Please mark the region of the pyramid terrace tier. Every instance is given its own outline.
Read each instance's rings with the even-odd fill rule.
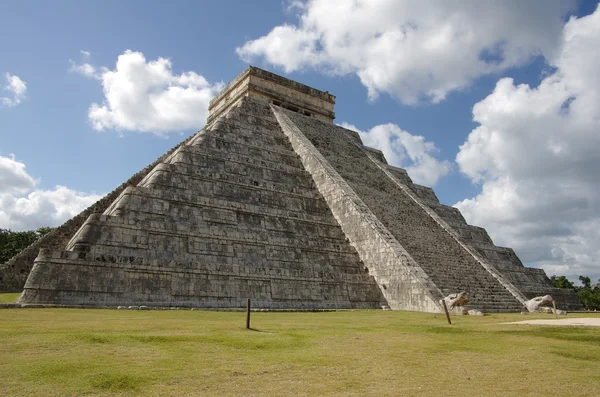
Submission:
[[[207,126],[120,186],[93,209],[88,209],[51,238],[53,244],[28,248],[28,265],[0,271],[0,282],[16,279],[15,271],[29,273],[20,303],[96,306],[136,305],[206,307],[243,307],[249,297],[255,307],[308,309],[325,308],[379,308],[385,305],[395,309],[441,312],[440,300],[448,294],[467,291],[471,307],[487,312],[519,311],[527,299],[547,293],[555,297],[561,308],[576,309],[582,306],[572,292],[555,289],[542,270],[525,268],[512,249],[495,246],[485,229],[467,224],[459,209],[441,204],[431,188],[413,183],[406,170],[388,165],[382,151],[364,146],[358,133],[333,125],[335,96],[250,66],[212,101]],[[32,269],[32,254],[39,252]]]
[[[86,220],[91,214],[103,212],[115,201],[128,186],[134,186],[144,179],[147,175],[156,165],[161,163],[172,155],[172,153],[191,139],[190,137],[171,149],[152,163],[135,174],[104,197],[84,210],[80,213],[42,237],[16,255],[4,264],[0,264],[0,293],[7,292],[21,292],[30,273],[40,249],[64,249],[75,233],[79,230]]]
[[[43,250],[38,257],[34,268],[28,280],[20,302],[27,303],[93,306],[108,306],[131,305],[225,308],[244,307],[248,297],[252,297],[254,307],[267,308],[295,308],[304,309],[327,308],[380,308],[380,293],[370,276],[359,273],[349,273],[339,268],[332,268],[327,270],[307,268],[300,266],[264,267],[252,265],[234,265],[195,261],[189,263],[110,255],[103,256],[90,253]]]
[[[243,102],[210,127],[202,131],[152,169],[137,186],[127,188],[104,213],[91,216],[70,241],[67,251],[52,251],[39,256],[20,302],[96,305],[136,304],[208,307],[241,307],[249,297],[257,307],[274,308],[378,308],[385,303],[379,288],[346,238],[316,187],[281,130],[272,112],[264,105],[244,106]]]
[[[322,121],[331,123],[335,117],[334,109],[335,97],[327,92],[324,92],[256,67],[249,66],[220,92],[209,104],[209,115],[207,123],[209,125],[248,98],[264,104],[273,103],[301,113]]]

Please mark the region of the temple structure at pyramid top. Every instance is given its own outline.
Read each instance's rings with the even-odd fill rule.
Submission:
[[[256,67],[249,66],[220,92],[209,104],[209,116],[207,122],[208,126],[220,116],[236,105],[245,97],[251,97],[256,100],[282,107],[325,122],[332,123],[335,117],[334,109],[335,101],[335,96]]]
[[[472,308],[486,312],[518,311],[533,297],[552,294],[561,309],[581,309],[581,305],[573,291],[555,289],[543,270],[525,267],[512,249],[495,245],[485,229],[468,224],[457,209],[440,203],[432,189],[414,183],[405,170],[388,164],[382,151],[364,146],[358,133],[333,124],[335,96],[255,67],[248,67],[210,103],[207,125],[136,174],[99,201],[0,266],[0,292],[23,291],[18,304],[106,307],[120,306],[234,308],[244,306],[248,297],[256,307],[273,309],[380,308],[437,312],[444,310],[440,301],[450,294],[467,292]]]

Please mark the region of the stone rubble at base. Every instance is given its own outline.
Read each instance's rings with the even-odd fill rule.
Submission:
[[[0,268],[0,290],[24,290],[19,303],[118,307],[122,309],[164,307],[241,308],[252,297],[253,307],[265,309],[299,309],[388,308],[434,312],[441,312],[440,299],[455,291],[466,291],[476,312],[518,312],[529,299],[542,294],[552,294],[563,309],[576,310],[582,308],[574,293],[555,289],[542,270],[525,268],[510,248],[496,247],[484,229],[468,225],[457,209],[440,204],[431,188],[414,184],[404,170],[388,165],[381,151],[363,146],[358,134],[333,124],[335,96],[250,66],[212,101],[207,126],[150,165],[102,200]]]

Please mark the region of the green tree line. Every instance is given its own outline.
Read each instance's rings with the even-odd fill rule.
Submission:
[[[600,310],[600,280],[594,285],[592,285],[591,278],[584,276],[578,276],[583,286],[576,286],[564,276],[557,277],[552,275],[551,280],[555,287],[560,288],[572,289],[577,293],[578,297],[587,310]]]
[[[0,265],[6,262],[15,255],[53,229],[49,227],[44,227],[34,230],[18,232],[0,228]]]

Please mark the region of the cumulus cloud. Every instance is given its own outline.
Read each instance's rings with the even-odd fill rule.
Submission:
[[[473,107],[473,120],[479,124],[470,134],[458,153],[456,160],[462,172],[483,187],[479,195],[456,204],[469,222],[486,227],[497,243],[514,247],[524,261],[545,268],[549,274],[567,275],[575,280],[581,274],[590,276],[594,279],[600,278],[600,154],[600,75],[597,68],[600,63],[600,6],[593,14],[580,18],[571,18],[564,27],[558,52],[549,60],[556,70],[535,87],[524,84],[516,85],[512,79],[506,78],[499,80],[493,92]]]
[[[38,182],[27,173],[25,164],[16,160],[14,155],[11,154],[10,157],[6,157],[0,156],[0,194],[20,194],[31,190]]]
[[[558,1],[546,1],[542,8],[538,3],[515,0],[498,2],[474,0],[459,1],[435,0],[428,1],[368,0],[312,0],[299,6],[297,1],[292,3],[299,14],[299,23],[277,26],[264,36],[247,42],[236,50],[239,56],[247,62],[262,59],[289,72],[311,68],[339,75],[356,74],[367,88],[371,100],[384,91],[406,104],[414,104],[423,100],[437,102],[443,100],[451,92],[462,89],[481,76],[525,64],[538,55],[552,57],[559,41],[563,23],[561,18],[566,10],[565,4]]]
[[[188,129],[198,129],[205,123],[208,113],[208,105],[213,96],[223,87],[223,83],[211,84],[202,76],[190,71],[179,74],[173,73],[171,60],[163,58],[152,61],[147,61],[143,53],[127,50],[118,57],[115,68],[97,67],[90,63],[90,52],[82,51],[82,60],[79,64],[72,61],[70,70],[101,81],[105,98],[102,104],[93,103],[88,110],[89,119],[96,130],[114,129],[155,133],[160,135],[171,132],[177,132]]]
[[[353,125],[344,122],[339,125],[345,128],[358,132],[364,145],[381,150],[384,154],[388,163],[400,167],[405,168],[414,182],[420,184],[431,186],[435,185],[441,177],[446,176],[452,169],[450,162],[446,161],[441,161],[432,156],[439,151],[433,142],[427,142],[423,136],[413,135],[394,124],[390,123],[375,126],[368,131],[362,131]]]
[[[0,105],[7,107],[12,107],[16,106],[22,102],[26,97],[27,86],[25,81],[21,80],[22,79],[17,76],[9,73],[5,73],[6,86],[4,87],[4,91],[8,91],[10,96],[4,97],[0,97]]]
[[[26,172],[25,164],[16,160],[14,156],[6,157],[0,156],[0,228],[16,230],[30,230],[45,226],[58,226],[101,198],[102,196],[75,191],[63,186],[57,186],[52,190],[34,190],[38,182]]]

